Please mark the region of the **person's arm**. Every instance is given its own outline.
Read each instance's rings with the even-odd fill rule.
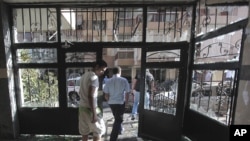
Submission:
[[[104,97],[106,101],[108,101],[110,96],[108,90],[109,84],[107,82],[103,89]]]
[[[88,97],[90,107],[93,115],[92,119],[92,123],[95,123],[97,120],[96,106],[94,102],[94,94],[97,88],[98,87],[93,86],[89,86]]]
[[[151,92],[152,94],[155,90],[154,84],[154,80],[152,80],[150,84],[151,86]]]
[[[130,92],[127,92],[125,95],[125,106],[127,107],[128,106],[129,96]]]
[[[138,80],[134,78],[132,81],[131,89],[131,93],[134,93],[135,87],[137,81]]]
[[[129,99],[130,89],[130,87],[128,82],[126,79],[125,90],[125,106],[127,107]]]
[[[152,74],[150,73],[146,74],[147,76],[147,78],[149,82],[148,84],[150,88],[150,93],[153,93],[155,90],[154,82],[154,78]]]
[[[108,101],[109,99],[109,94],[108,93],[104,93],[105,100]]]

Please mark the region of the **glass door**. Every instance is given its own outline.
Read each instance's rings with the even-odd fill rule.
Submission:
[[[139,124],[139,136],[156,140],[164,140],[173,141],[180,140],[182,132],[182,127],[184,107],[184,101],[186,97],[185,90],[187,71],[187,55],[186,50],[188,47],[188,43],[177,44],[170,44],[165,46],[157,47],[150,46],[143,50],[142,55],[144,59],[143,60],[142,69],[141,73],[144,74],[144,81],[141,82],[142,88],[140,91],[143,92],[141,98],[141,103],[144,103],[139,107],[141,108]]]

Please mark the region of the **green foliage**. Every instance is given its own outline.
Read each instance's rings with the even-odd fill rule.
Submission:
[[[30,62],[31,58],[30,57],[27,49],[22,49],[20,52],[20,57],[22,62]]]
[[[30,107],[53,107],[57,106],[58,100],[58,82],[57,77],[54,72],[47,71],[45,72],[41,70],[43,69],[21,69],[20,71],[21,75],[23,90],[24,104]]]

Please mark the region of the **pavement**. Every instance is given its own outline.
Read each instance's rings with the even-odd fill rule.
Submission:
[[[118,136],[118,141],[144,141],[141,138],[137,137],[138,129],[138,117],[135,118],[135,120],[131,120],[131,113],[127,111],[126,113],[125,111],[123,125],[124,130],[122,134]],[[104,120],[106,123],[106,133],[103,138],[104,141],[109,141],[110,133],[111,133],[114,120],[111,110],[107,104],[105,102],[103,105],[103,116]]]

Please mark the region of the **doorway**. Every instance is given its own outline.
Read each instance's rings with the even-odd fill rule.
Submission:
[[[187,52],[189,44],[185,42],[180,44],[169,44],[165,46],[154,47],[150,46],[142,50],[143,61],[143,70],[141,71],[144,79],[141,83],[142,88],[141,91],[144,98],[141,98],[141,103],[145,103],[140,106],[141,112],[140,111],[139,128],[139,136],[151,139],[158,140],[167,140],[172,141],[181,140],[183,120],[184,106],[184,101],[186,97],[186,93],[185,88],[186,81],[187,69]],[[148,77],[153,76],[153,82],[149,83]]]
[[[181,140],[184,108],[184,100],[186,99],[185,88],[187,71],[187,51],[189,47],[189,43],[185,42],[180,43],[170,43],[165,45],[141,47],[138,48],[129,46],[103,48],[103,59],[108,62],[108,66],[111,68],[115,66],[120,66],[122,69],[122,76],[126,78],[130,84],[138,73],[142,74],[140,84],[140,102],[138,112],[139,112],[138,121],[138,135],[141,137],[156,140],[165,140],[175,141],[177,140]],[[147,80],[147,73],[151,73],[153,77],[154,88],[150,91]],[[131,108],[132,109],[133,99],[129,100]],[[113,75],[109,72],[107,76],[108,78]],[[125,122],[127,125],[126,119],[129,116],[125,116]],[[129,110],[128,114],[132,114]]]
[[[185,84],[186,73],[188,41],[190,40],[191,30],[192,12],[193,4],[183,5],[176,4],[168,6],[165,2],[164,6],[149,4],[125,5],[120,7],[116,5],[100,6],[93,8],[92,5],[73,8],[60,6],[52,8],[45,8],[25,6],[21,6],[13,7],[13,27],[18,28],[13,45],[13,55],[17,58],[15,63],[17,86],[18,101],[21,101],[18,106],[20,125],[20,133],[48,134],[78,134],[77,121],[77,116],[78,98],[77,93],[79,88],[78,81],[80,77],[84,72],[88,71],[95,60],[104,58],[103,59],[111,63],[110,67],[117,65],[121,66],[123,70],[123,75],[130,83],[137,72],[141,73],[144,79],[141,83],[141,91],[142,95],[140,101],[139,127],[138,130],[139,136],[158,140],[166,138],[170,140],[179,137],[181,132],[180,128],[183,118],[183,111],[185,95],[185,87],[180,85],[180,81]],[[33,85],[38,87],[42,84],[46,84],[46,90],[53,88],[55,105],[50,106],[28,105],[21,105],[32,102],[39,103],[26,98],[26,96],[41,96],[38,94],[48,95],[41,89],[32,89],[31,85],[29,78],[33,78],[35,83]],[[147,68],[154,75],[156,87],[150,97],[148,107],[141,106],[145,103],[144,98],[147,92],[144,88],[145,74]],[[152,124],[151,118],[154,121],[162,120],[164,123],[159,128]],[[46,79],[40,78],[40,72],[47,69],[52,70],[42,74]],[[49,103],[51,97],[45,97],[44,102]],[[165,136],[166,134],[170,134],[176,132],[173,137]],[[27,70],[27,77],[20,77]],[[38,21],[42,22],[40,26],[34,26]],[[165,135],[157,133],[162,130]],[[31,14],[25,18],[25,14]],[[26,25],[30,25],[27,31]],[[35,77],[28,77],[33,74]],[[28,73],[30,69],[32,73]],[[53,71],[57,73],[49,73]],[[171,93],[172,98],[169,98]]]

